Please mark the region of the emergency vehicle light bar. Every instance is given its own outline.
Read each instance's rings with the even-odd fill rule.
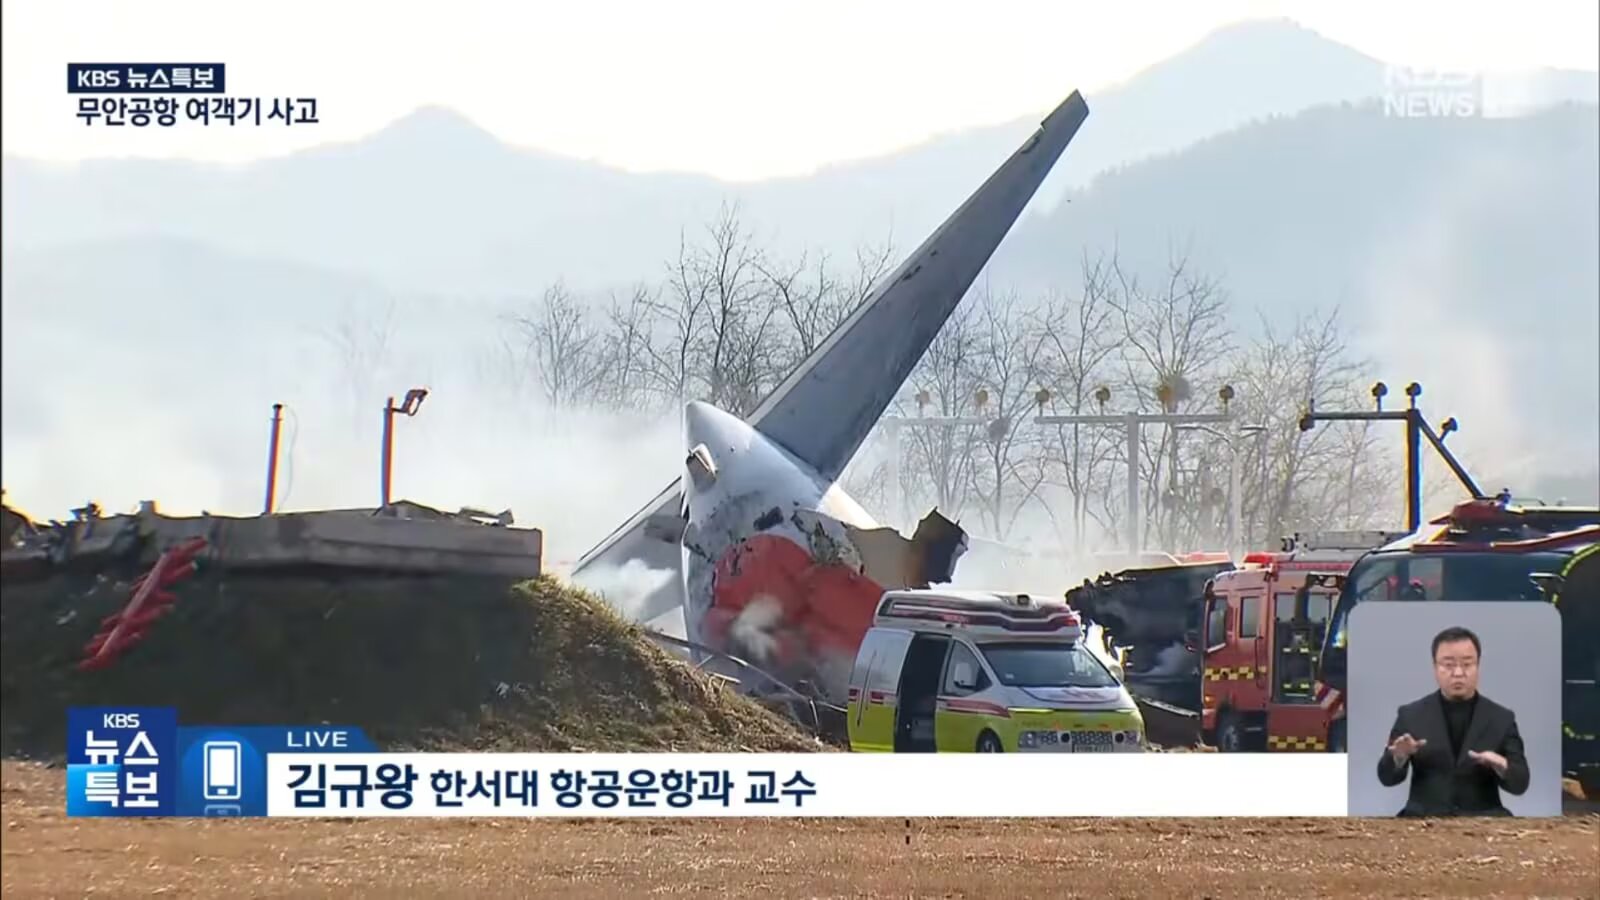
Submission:
[[[1414,553],[1470,553],[1486,551],[1512,553],[1561,548],[1571,545],[1589,543],[1600,541],[1600,526],[1592,525],[1580,528],[1521,540],[1481,541],[1451,539],[1449,535],[1443,535],[1429,541],[1420,541],[1407,548]]]
[[[1246,555],[1241,563],[1242,567],[1259,567],[1281,572],[1292,571],[1324,571],[1332,569],[1349,569],[1358,555],[1352,552],[1296,553],[1282,554],[1258,551]]]
[[[1527,522],[1536,528],[1558,523],[1571,523],[1574,528],[1584,525],[1600,524],[1600,508],[1579,506],[1521,506],[1512,503],[1509,495],[1503,494],[1496,498],[1464,501],[1455,505],[1449,513],[1431,520],[1429,524],[1465,526],[1480,525],[1514,525]]]
[[[1407,533],[1376,530],[1357,530],[1353,531],[1328,531],[1297,533],[1282,540],[1283,552],[1328,551],[1364,551],[1378,548],[1405,536]]]
[[[1081,618],[1075,610],[1059,605],[1018,607],[1008,602],[1005,606],[947,598],[923,598],[889,597],[880,606],[876,617],[882,620],[911,620],[944,623],[948,626],[990,627],[1012,632],[1031,633],[1052,633],[1081,629]]]
[[[1520,509],[1515,509],[1498,499],[1464,501],[1455,505],[1449,513],[1434,520],[1429,524],[1481,525],[1494,524],[1509,524],[1515,521]]]

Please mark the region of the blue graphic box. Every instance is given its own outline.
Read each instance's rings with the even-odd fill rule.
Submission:
[[[374,752],[378,750],[360,729],[342,726],[179,726],[174,707],[75,707],[68,710],[68,749],[67,810],[68,816],[266,816],[266,761],[268,753],[323,752]]]

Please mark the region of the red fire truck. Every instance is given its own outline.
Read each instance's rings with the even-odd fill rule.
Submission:
[[[1281,552],[1248,554],[1239,569],[1218,573],[1206,588],[1202,636],[1201,727],[1206,742],[1224,752],[1326,751],[1331,713],[1317,702],[1315,672],[1325,633],[1344,575],[1362,554],[1395,538],[1384,532],[1332,532],[1287,538]]]

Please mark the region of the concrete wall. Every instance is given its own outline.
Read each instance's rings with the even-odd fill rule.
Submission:
[[[268,568],[322,565],[390,571],[428,573],[451,572],[530,578],[541,574],[542,534],[538,529],[494,527],[456,520],[408,519],[335,511],[239,518],[207,517],[176,519],[146,514],[140,526],[153,537],[145,554],[151,558],[172,544],[196,536],[205,537],[211,545],[203,556],[234,568]]]

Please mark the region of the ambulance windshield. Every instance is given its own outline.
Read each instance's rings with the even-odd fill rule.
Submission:
[[[1040,643],[983,643],[978,646],[1000,682],[1007,687],[1115,687],[1118,683],[1105,666],[1088,650],[1080,644]]]

